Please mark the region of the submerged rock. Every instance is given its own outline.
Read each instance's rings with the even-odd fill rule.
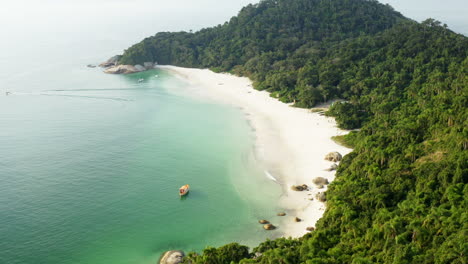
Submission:
[[[259,223],[262,224],[269,224],[269,221],[267,220],[259,220]]]
[[[330,152],[332,153],[328,153],[325,157],[325,161],[326,160],[334,162],[338,162],[342,160],[342,155],[340,153],[336,152]]]
[[[163,254],[160,259],[158,263],[161,264],[178,264],[182,262],[185,255],[183,251],[175,250],[171,251],[168,251]]]
[[[272,224],[267,224],[262,227],[266,230],[272,230],[277,229],[275,228],[277,227]]]

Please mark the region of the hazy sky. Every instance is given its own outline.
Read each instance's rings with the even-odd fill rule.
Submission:
[[[65,42],[77,37],[93,42],[109,43],[112,49],[121,50],[139,41],[160,31],[187,31],[191,29],[195,30],[223,23],[236,14],[241,8],[249,3],[255,3],[260,0],[0,0],[0,34],[2,41],[0,48],[29,44],[35,38],[35,45],[41,45],[41,40],[48,41]],[[388,3],[404,15],[418,21],[431,17],[448,24],[452,30],[468,35],[468,0],[378,0],[383,3]]]
[[[468,36],[468,0],[378,0],[382,3],[388,3],[396,10],[408,17],[420,22],[430,17],[439,20],[448,25],[450,29]]]

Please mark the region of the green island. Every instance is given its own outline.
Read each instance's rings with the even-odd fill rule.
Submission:
[[[341,128],[356,130],[337,140],[354,148],[353,152],[345,156],[338,169],[336,177],[326,193],[327,207],[324,216],[318,222],[315,230],[298,239],[281,238],[264,242],[253,249],[234,243],[217,248],[210,247],[198,253],[190,252],[184,259],[184,263],[291,263],[326,264],[337,263],[467,263],[468,247],[468,110],[468,37],[451,31],[439,21],[428,19],[421,23],[406,18],[389,6],[373,0],[264,0],[259,3],[246,6],[237,15],[224,24],[194,32],[158,33],[127,49],[120,59],[121,64],[141,64],[147,61],[193,68],[209,68],[217,72],[228,72],[254,80],[254,88],[270,92],[271,96],[298,107],[310,108],[322,102],[340,98],[326,114],[335,118]]]

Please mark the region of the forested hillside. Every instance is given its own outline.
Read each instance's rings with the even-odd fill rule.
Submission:
[[[193,33],[159,33],[127,49],[120,62],[124,64],[134,64],[149,61],[188,67],[208,67],[218,71],[227,71],[252,78],[256,89],[266,90],[284,102],[294,102],[297,107],[311,107],[320,102],[336,98],[344,101],[333,105],[327,114],[335,116],[340,127],[349,129],[360,128],[343,139],[355,149],[340,163],[336,178],[327,192],[327,208],[323,218],[317,223],[316,230],[297,240],[283,238],[264,242],[250,252],[242,246],[233,243],[217,249],[209,248],[199,255],[192,253],[186,261],[196,263],[357,263],[467,263],[468,245],[468,110],[468,38],[453,32],[439,22],[431,19],[418,23],[403,17],[391,8],[375,1],[357,0],[267,0],[243,8],[238,15],[223,25]]]

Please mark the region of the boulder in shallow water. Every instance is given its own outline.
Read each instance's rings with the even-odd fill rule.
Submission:
[[[178,264],[182,262],[185,255],[183,251],[175,250],[171,251],[168,251],[163,254],[160,259],[158,263],[161,264]]]
[[[277,229],[275,228],[277,227],[272,224],[267,224],[262,227],[266,230],[272,230]]]
[[[278,213],[277,216],[284,216],[287,214],[283,212],[280,213]]]
[[[303,220],[297,217],[295,217],[294,221],[296,222],[300,222]]]
[[[269,224],[269,221],[267,220],[259,220],[259,223],[262,224]]]
[[[330,152],[332,153],[328,153],[325,157],[325,161],[326,160],[334,162],[338,162],[342,160],[342,155],[340,153],[336,152]]]

